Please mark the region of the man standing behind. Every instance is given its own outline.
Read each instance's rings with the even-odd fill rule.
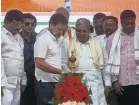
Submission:
[[[103,35],[97,36],[95,37],[100,43],[104,50],[106,47],[107,38],[111,35],[115,33],[115,32],[118,28],[118,19],[116,17],[112,16],[106,16],[103,21],[104,21],[103,25],[103,29],[105,34]]]
[[[65,29],[63,36],[65,41],[66,40],[68,44],[68,41],[69,39],[74,37],[75,35],[75,30],[73,28],[69,27],[68,23],[67,22],[67,26],[66,31]],[[67,9],[63,7],[60,7],[56,9],[56,14],[63,14],[61,15],[65,16],[66,20],[69,22],[70,13],[69,13]]]
[[[124,10],[121,14],[120,16],[121,22],[122,27],[121,27],[118,29],[113,37],[109,37],[107,43],[107,49],[109,57],[108,64],[106,69],[107,71],[112,73],[112,80],[114,89],[118,95],[118,99],[119,105],[139,105],[139,92],[138,94],[139,86],[139,42],[139,31],[135,24],[136,18],[136,14],[131,10]]]
[[[104,34],[103,26],[104,18],[107,16],[105,14],[101,13],[97,13],[96,15],[95,13],[93,20],[93,24],[95,31],[96,32],[92,35],[95,37],[95,36],[99,36]]]
[[[22,32],[21,30],[20,34],[22,37],[24,41],[24,67],[27,77],[27,86],[25,90],[22,94],[21,101],[21,105],[36,105],[35,87],[35,71],[34,54],[34,44],[36,40],[36,37],[37,33],[35,33],[35,28],[37,24],[37,22],[36,17],[29,13],[25,13],[27,14],[23,14],[23,19]]]
[[[63,47],[64,45],[67,52],[68,49],[67,48],[69,47],[71,43],[70,44],[70,40],[72,40],[74,38],[75,34],[75,29],[74,29],[70,27],[69,26],[67,22],[67,26],[66,29],[63,34],[64,35],[60,37],[60,41],[61,40],[64,42]],[[69,18],[70,14],[67,9],[63,7],[60,7],[56,9],[56,14],[63,14],[61,15],[65,16],[66,20],[69,21]],[[62,69],[66,71],[69,70],[65,65],[64,67],[64,62],[65,64],[64,60],[65,61],[64,59],[66,58],[62,57]],[[65,56],[69,56],[67,55],[66,54],[68,54],[68,52],[66,53],[65,54]]]
[[[103,58],[105,58],[105,65],[107,62],[108,58],[106,50],[106,43],[108,39],[108,37],[113,37],[113,36],[116,32],[116,31],[118,28],[118,19],[116,17],[112,16],[106,16],[104,19],[103,30],[104,28],[105,35],[99,36],[96,37],[97,39],[101,44],[101,45],[104,49],[106,54],[104,55],[107,55]],[[118,105],[117,102],[117,96],[114,91],[106,90],[105,92],[107,93],[105,94],[107,99],[108,104],[111,105]],[[109,92],[111,93],[108,93]]]
[[[23,52],[24,44],[21,36],[18,34],[21,28],[22,24],[23,13],[21,11],[17,10],[9,10],[6,15],[4,20],[4,24],[2,28],[1,29],[2,33],[1,34],[1,53],[3,61],[5,73],[6,74],[7,84],[3,89],[3,92],[4,94],[2,98],[2,105],[19,105],[20,103],[20,97],[21,91],[23,91],[25,87],[26,83],[26,76],[24,70],[24,59]]]
[[[36,67],[35,68],[35,76],[37,80],[36,81],[37,102],[37,105],[49,105],[48,102],[51,101],[54,96],[54,88],[55,81],[56,83],[59,78],[59,75],[63,74],[63,72],[61,68],[61,51],[60,44],[58,39],[64,32],[67,26],[67,21],[63,15],[59,14],[54,14],[50,19],[49,24],[49,28],[41,33],[41,34],[37,39],[34,46],[34,54]]]

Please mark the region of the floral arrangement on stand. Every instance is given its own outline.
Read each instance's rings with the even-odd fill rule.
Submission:
[[[83,74],[75,73],[68,73],[70,74],[66,74],[62,76],[61,75],[59,82],[56,84],[55,97],[53,101],[53,105],[90,105],[92,103],[91,100],[90,95],[91,91],[89,90],[88,89],[86,85],[86,81],[83,81]]]

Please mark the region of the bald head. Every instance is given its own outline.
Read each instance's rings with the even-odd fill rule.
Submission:
[[[56,9],[56,13],[59,14],[63,14],[61,15],[65,16],[66,19],[69,20],[69,13],[67,9],[63,7],[60,7]]]
[[[81,18],[77,20],[76,25],[76,26],[81,25],[86,25],[90,30],[90,21],[88,19],[84,18]]]

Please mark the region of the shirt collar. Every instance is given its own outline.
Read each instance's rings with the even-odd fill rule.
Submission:
[[[57,41],[56,37],[49,31],[49,30],[48,28],[48,32],[53,41]]]
[[[36,39],[36,33],[32,33],[32,36],[30,41],[29,41],[23,37],[25,36],[22,35],[22,31],[19,32],[21,33],[19,33],[23,39],[27,42],[34,42]]]
[[[1,29],[4,34],[7,35],[13,36],[11,32],[9,32],[6,28],[2,26],[2,28]]]
[[[127,35],[131,36],[135,34],[134,33],[133,31],[131,34],[124,33],[122,30],[121,35]]]
[[[101,35],[99,36],[102,36],[105,40],[107,38],[105,34]]]

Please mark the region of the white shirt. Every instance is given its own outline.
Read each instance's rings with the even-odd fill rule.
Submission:
[[[4,68],[8,84],[7,86],[15,88],[17,84],[21,82],[21,84],[26,85],[27,80],[26,79],[26,75],[24,71],[24,59],[23,52],[24,44],[22,38],[19,34],[17,34],[13,36],[11,32],[10,32],[6,29],[3,27],[1,29],[2,33],[1,38],[1,53],[4,65]]]
[[[106,47],[107,38],[105,34],[104,35],[100,35],[95,37],[95,38],[101,45],[104,50]]]
[[[88,42],[85,44],[80,43],[81,47],[80,45],[80,57],[78,66],[77,71],[77,72],[81,72],[89,74],[89,73],[93,72],[97,73],[94,71],[98,71],[100,73],[98,74],[102,76],[101,71],[102,70],[98,70],[94,67],[93,63],[94,65],[94,63],[91,53],[90,47]],[[106,71],[102,72],[104,76],[104,81],[106,86],[111,86],[111,80],[110,75],[105,73],[105,72]],[[65,53],[68,51],[64,52],[65,51],[63,47],[62,57],[64,61],[63,66],[66,66],[63,68],[68,68],[68,58],[69,60],[68,55],[69,54],[66,55]]]
[[[1,60],[1,86],[3,87],[7,85],[7,81],[5,72],[4,67],[4,63],[2,57]]]
[[[56,68],[61,69],[61,52],[60,43],[51,33],[47,28],[47,30],[45,29],[42,33],[41,31],[41,36],[40,34],[36,41],[34,45],[34,57],[37,57],[44,58],[46,63]],[[41,80],[43,82],[56,82],[58,80],[59,76],[58,74],[50,73],[44,71],[39,68],[35,67],[35,75],[37,80],[39,81]]]
[[[106,50],[106,48],[107,38],[105,34],[97,36],[95,38],[100,44],[103,49],[104,55],[104,62],[106,66],[108,60],[108,56]],[[111,84],[111,77],[109,73],[108,75],[105,71],[105,67],[103,70],[103,76],[105,83],[105,85],[110,86]]]
[[[89,42],[88,42],[84,44],[80,43],[80,58],[78,66],[78,70],[82,71],[83,69],[83,71],[86,70],[93,70],[97,68],[94,68],[93,63],[94,65],[94,63],[91,51],[90,47]],[[85,63],[86,62],[88,63]]]

